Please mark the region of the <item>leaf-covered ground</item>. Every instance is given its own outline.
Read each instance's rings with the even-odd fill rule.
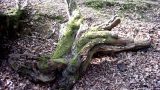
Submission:
[[[72,90],[140,90],[160,90],[160,5],[159,7],[160,1],[158,0],[132,0],[135,2],[129,2],[126,0],[109,0],[105,1],[99,0],[86,0],[76,0],[79,6],[86,23],[90,26],[100,24],[106,21],[110,18],[115,15],[121,16],[122,20],[121,24],[113,30],[116,31],[120,34],[124,34],[124,36],[129,37],[133,37],[135,32],[146,32],[150,34],[152,40],[152,44],[150,48],[137,51],[132,51],[124,52],[108,55],[104,53],[98,54],[93,59],[92,63],[82,78],[76,84]],[[48,54],[56,47],[58,31],[60,27],[60,24],[66,22],[67,18],[66,16],[65,3],[61,0],[28,0],[28,13],[29,17],[24,22],[29,22],[26,27],[23,28],[25,32],[31,31],[31,35],[27,35],[7,44],[0,45],[0,47],[5,49],[1,49],[1,59],[2,63],[0,67],[0,89],[13,90],[44,90],[48,89],[51,90],[55,87],[53,83],[47,84],[37,84],[33,83],[26,78],[16,73],[8,64],[8,55],[15,54],[31,54],[35,55]],[[15,6],[16,2],[13,0],[0,0],[0,12],[4,12],[7,8]],[[20,61],[25,62],[29,58],[19,57]],[[21,5],[25,7],[25,0],[21,0]],[[6,52],[6,50],[9,46],[9,52]]]

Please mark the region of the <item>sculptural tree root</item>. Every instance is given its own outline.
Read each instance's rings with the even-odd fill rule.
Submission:
[[[38,58],[37,59],[37,63],[28,67],[20,67],[16,68],[18,71],[32,78],[32,80],[37,81],[47,82],[52,81],[56,79],[58,80],[58,88],[65,89],[71,89],[72,87],[79,78],[81,74],[81,73],[85,72],[92,59],[93,54],[97,52],[104,51],[109,53],[114,52],[118,52],[126,50],[144,48],[142,47],[149,46],[150,44],[150,38],[148,34],[137,34],[137,35],[134,39],[130,39],[122,37],[111,30],[115,27],[120,23],[120,18],[118,17],[113,18],[113,19],[106,23],[97,26],[91,27],[87,30],[84,31],[80,29],[83,27],[83,18],[80,12],[77,7],[76,3],[72,0],[66,0],[68,5],[68,10],[69,20],[66,25],[63,29],[63,32],[60,32],[62,36],[59,40],[58,44],[55,51],[53,52],[51,56],[42,56]],[[11,63],[12,67],[15,63]],[[84,59],[83,56],[87,56]]]

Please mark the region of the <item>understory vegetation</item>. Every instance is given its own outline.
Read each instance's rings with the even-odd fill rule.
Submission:
[[[85,5],[88,7],[90,7],[96,10],[104,9],[106,8],[110,8],[110,7],[112,8],[116,7],[120,8],[118,10],[118,14],[121,15],[122,15],[126,12],[131,12],[129,13],[135,12],[142,16],[143,19],[143,15],[145,11],[150,9],[152,6],[152,5],[147,2],[146,2],[143,0],[85,0]]]

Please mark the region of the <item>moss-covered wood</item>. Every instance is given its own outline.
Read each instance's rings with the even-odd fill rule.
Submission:
[[[57,88],[62,89],[70,90],[72,87],[80,77],[81,73],[85,72],[92,59],[93,54],[97,52],[104,51],[110,53],[114,52],[118,52],[126,50],[144,48],[142,47],[149,46],[150,44],[150,38],[148,34],[138,34],[134,39],[130,39],[122,37],[111,30],[115,27],[120,23],[120,18],[116,17],[112,19],[108,22],[94,27],[90,27],[89,29],[82,33],[81,32],[81,28],[79,28],[83,26],[83,17],[80,12],[74,0],[66,0],[68,6],[68,10],[69,20],[61,33],[61,38],[60,38],[57,46],[55,51],[49,56],[41,56],[37,58],[37,63],[33,65],[31,65],[27,67],[21,66],[23,67],[18,67],[18,71],[26,75],[31,78],[35,81],[47,82],[55,80],[59,81],[58,82]],[[81,57],[86,56],[86,59]]]

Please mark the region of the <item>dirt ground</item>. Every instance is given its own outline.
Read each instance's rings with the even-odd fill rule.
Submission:
[[[142,8],[137,10],[133,10],[134,6],[126,9],[121,10],[122,6],[124,8],[121,4],[105,5],[100,9],[94,9],[85,5],[85,0],[77,0],[77,2],[88,26],[100,24],[106,21],[110,18],[115,15],[119,15],[122,19],[121,24],[114,28],[114,31],[118,32],[119,34],[123,34],[127,37],[133,36],[135,32],[145,32],[150,34],[152,41],[152,45],[148,49],[144,49],[136,51],[132,51],[117,53],[113,55],[97,55],[93,60],[87,71],[81,79],[74,86],[73,90],[160,90],[160,0],[145,0],[145,3],[150,3],[150,6],[145,9]],[[0,45],[1,50],[1,54],[0,61],[2,61],[0,68],[0,90],[54,90],[54,83],[42,84],[36,84],[28,80],[27,78],[20,75],[13,70],[8,64],[8,56],[11,54],[20,54],[31,53],[35,55],[50,54],[56,47],[58,31],[62,23],[66,22],[67,18],[65,7],[65,3],[61,0],[28,0],[29,8],[28,6],[29,11],[28,13],[31,19],[31,20],[27,18],[25,22],[29,22],[25,28],[22,29],[33,32],[29,35],[25,35],[25,37],[18,38],[13,42],[9,42],[6,44]],[[4,12],[5,9],[15,6],[16,2],[13,0],[0,0],[0,12]],[[48,15],[50,17],[40,19],[36,16],[37,12],[44,15]],[[49,19],[54,16],[59,16],[63,18],[57,18],[53,20]],[[21,6],[25,5],[25,0],[21,0]],[[9,47],[8,53],[5,51]],[[23,59],[22,62],[27,59]],[[126,1],[122,0],[120,1]]]

